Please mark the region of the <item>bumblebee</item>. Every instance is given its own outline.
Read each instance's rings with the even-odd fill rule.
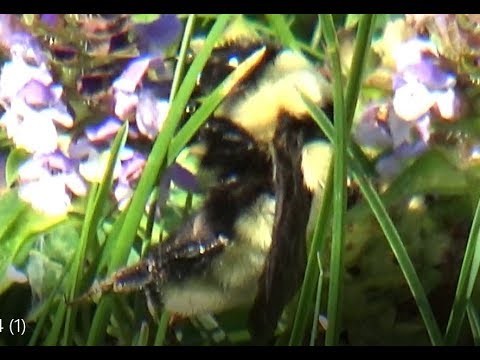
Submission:
[[[144,290],[150,312],[162,307],[172,313],[191,316],[207,313],[219,313],[239,306],[251,306],[249,324],[252,339],[258,343],[264,343],[272,338],[283,309],[298,290],[303,280],[306,263],[306,235],[313,199],[321,195],[331,156],[331,148],[311,118],[301,97],[301,92],[319,106],[331,111],[331,94],[330,85],[317,68],[301,53],[258,40],[240,37],[215,48],[199,79],[196,95],[206,94],[216,86],[244,60],[257,51],[262,50],[263,54],[250,72],[233,88],[196,136],[196,148],[201,150],[200,170],[210,175],[204,203],[179,229],[162,242],[151,247],[140,262],[117,272],[110,278],[93,286],[87,294]]]

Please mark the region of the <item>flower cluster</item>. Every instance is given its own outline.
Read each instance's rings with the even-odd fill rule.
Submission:
[[[32,155],[30,159],[23,164],[19,171],[19,179],[20,183],[19,194],[26,201],[31,203],[33,207],[53,215],[57,215],[66,212],[70,204],[70,192],[80,195],[86,194],[86,185],[77,173],[74,164],[59,150],[60,136],[74,125],[74,117],[69,111],[65,103],[62,99],[63,91],[62,85],[54,83],[53,77],[48,68],[47,59],[38,41],[31,35],[25,32],[14,32],[8,41],[10,48],[10,60],[3,65],[0,75],[0,102],[5,111],[0,120],[0,125],[6,129],[7,136],[11,139],[17,148],[23,149]]]
[[[480,58],[479,39],[478,28],[480,24],[480,16],[477,14],[406,14],[405,19],[408,25],[414,29],[419,33],[428,33],[435,44],[439,54],[449,60],[450,64],[454,67],[457,74],[468,77],[471,82],[478,84],[480,79],[478,75],[478,66]]]
[[[388,153],[379,159],[375,168],[382,177],[391,178],[397,175],[408,161],[422,153],[428,148],[432,132],[432,121],[454,121],[459,118],[461,109],[461,101],[456,87],[457,83],[456,75],[443,67],[435,45],[430,39],[418,36],[414,36],[399,44],[393,50],[393,58],[395,62],[395,70],[392,76],[392,86],[393,96],[387,101],[370,104],[364,112],[356,129],[354,136],[359,144],[365,146],[375,147]]]
[[[25,31],[17,17],[13,15],[0,15],[0,44],[8,51],[10,59],[2,67],[0,77],[0,104],[5,111],[0,120],[0,125],[16,147],[25,150],[30,158],[22,164],[18,171],[19,195],[36,209],[51,215],[63,215],[69,210],[73,196],[84,196],[88,189],[88,183],[101,181],[108,160],[111,143],[125,120],[130,122],[127,144],[121,151],[114,172],[114,184],[113,195],[121,210],[127,205],[145,164],[151,142],[161,129],[169,108],[171,77],[163,62],[164,50],[178,39],[182,26],[175,15],[163,15],[157,20],[147,24],[135,24],[125,15],[110,18],[82,16],[73,20],[67,15],[43,14],[36,19],[51,32],[60,31],[74,20],[86,35],[81,44],[64,44],[60,41],[50,41],[51,45],[41,43],[39,39]],[[66,97],[64,86],[77,98],[84,96],[86,85],[90,79],[82,73],[74,82],[75,88],[58,82],[58,72],[52,70],[62,56],[72,62],[73,57],[81,58],[80,49],[84,48],[91,63],[96,64],[100,61],[102,69],[106,68],[108,55],[119,47],[120,42],[124,43],[130,38],[137,51],[129,57],[126,67],[112,77],[104,92],[109,103],[100,109],[89,109],[92,114],[106,114],[103,118],[84,127],[83,133],[72,134],[78,120],[70,105],[70,96]],[[111,56],[112,69],[126,60]],[[164,175],[169,183],[178,166],[176,165]],[[138,142],[147,143],[140,151],[134,144]],[[82,113],[82,121],[89,116]],[[180,184],[186,174],[181,173]]]

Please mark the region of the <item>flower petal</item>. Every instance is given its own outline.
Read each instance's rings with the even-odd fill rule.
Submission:
[[[434,95],[427,89],[425,85],[416,81],[410,81],[403,86],[396,90],[393,99],[393,107],[397,115],[401,118],[407,121],[412,121],[417,119],[429,111],[431,107],[435,104],[436,99]]]

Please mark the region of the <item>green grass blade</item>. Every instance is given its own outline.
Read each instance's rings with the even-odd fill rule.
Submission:
[[[471,228],[461,268],[454,300],[447,325],[445,336],[445,343],[448,345],[454,345],[458,339],[465,315],[468,300],[473,289],[473,282],[476,278],[478,271],[478,259],[480,248],[478,244],[480,240],[479,236],[480,228],[480,201],[479,199],[477,206]],[[477,259],[475,263],[475,274],[472,274],[472,263],[475,256]],[[469,279],[471,279],[472,283],[469,287]]]
[[[58,292],[61,287],[63,282],[66,277],[67,273],[69,273],[73,263],[73,257],[72,257],[65,268],[62,274],[58,280],[52,291],[49,295],[46,301],[42,312],[37,322],[36,322],[34,331],[27,345],[31,346],[35,345],[41,333],[45,328],[44,328],[47,318],[50,313],[49,310],[53,308],[53,304],[55,299],[58,294]]]
[[[467,313],[470,324],[471,329],[475,346],[479,346],[480,344],[480,319],[477,311],[474,305],[470,300],[467,305]]]
[[[109,264],[109,273],[125,264],[143,214],[145,205],[162,167],[171,140],[179,122],[196,83],[197,77],[207,61],[214,46],[220,38],[229,20],[232,15],[220,15],[217,19],[209,33],[202,48],[191,65],[174,99],[163,128],[156,139],[136,189],[132,198],[117,238],[113,239],[115,244],[112,248],[112,252]],[[87,339],[87,344],[97,344],[102,342],[98,340],[99,333],[103,335],[109,317],[109,308],[103,299],[101,299],[93,320],[94,326]]]
[[[168,155],[167,165],[171,164],[192,137],[203,124],[208,117],[218,106],[224,98],[241,79],[258,63],[265,52],[265,48],[263,48],[251,55],[244,61],[218,86],[208,95],[186,124],[179,130],[176,136],[172,139],[169,150]]]
[[[189,46],[194,27],[196,16],[195,14],[190,14],[187,19],[184,32],[181,43],[179,53],[171,87],[169,101],[169,105],[171,105],[183,78]],[[146,246],[147,248],[151,242],[152,238],[151,239],[155,218],[155,213],[157,208],[158,196],[155,195],[155,198],[149,212],[146,228],[147,241]]]
[[[146,346],[148,345],[149,331],[149,327],[147,323],[146,322],[142,322],[141,326],[140,331],[136,340],[134,344],[131,345],[142,346]]]
[[[110,312],[112,308],[112,300],[111,295],[107,295],[101,299],[98,305],[94,316],[92,321],[90,330],[88,336],[86,345],[89,346],[103,344],[106,334],[106,330],[110,316]]]
[[[298,346],[302,344],[304,335],[308,324],[309,306],[312,300],[315,287],[315,282],[319,275],[317,255],[323,248],[327,234],[330,228],[326,225],[329,223],[331,215],[331,205],[333,194],[333,167],[331,167],[326,183],[321,206],[317,219],[313,237],[309,251],[305,275],[300,292],[300,295],[297,307],[293,326],[289,342],[289,346]]]
[[[281,43],[286,47],[290,48],[294,50],[299,50],[297,41],[296,41],[295,37],[291,31],[290,28],[285,19],[285,15],[281,14],[266,14],[265,16],[271,27],[277,35]]]
[[[321,19],[319,15],[317,15],[317,20],[313,34],[310,42],[310,46],[312,49],[316,49],[319,46],[321,38],[322,38],[322,30]]]
[[[54,317],[53,323],[45,340],[43,345],[48,346],[53,346],[58,344],[62,327],[64,324],[64,318],[66,311],[66,305],[64,302],[60,302]]]
[[[328,297],[328,313],[329,325],[326,335],[326,345],[334,345],[338,343],[340,328],[340,315],[342,303],[342,293],[344,269],[343,263],[344,251],[345,227],[345,218],[347,198],[347,190],[346,186],[347,172],[346,146],[348,137],[348,129],[345,116],[345,108],[342,75],[339,53],[339,46],[333,19],[332,15],[321,15],[324,36],[326,43],[327,53],[331,61],[333,70],[333,90],[335,135],[333,143],[335,147],[334,154],[333,195],[333,227],[329,290]]]
[[[442,345],[443,341],[438,324],[434,316],[426,295],[411,260],[401,239],[386,209],[374,187],[371,183],[366,172],[362,167],[362,163],[357,161],[352,147],[349,143],[348,149],[349,161],[349,166],[359,184],[361,190],[381,227],[405,277],[406,281],[417,304],[420,313],[423,319],[432,344],[437,345]],[[335,130],[324,113],[317,109],[315,105],[308,98],[303,97],[314,119],[328,138],[333,139]],[[329,319],[329,328],[330,326],[330,317]]]
[[[105,204],[107,204],[113,178],[114,169],[117,162],[119,153],[126,141],[128,129],[128,122],[125,122],[113,141],[110,155],[106,170],[101,183],[98,187],[93,184],[90,190],[90,194],[94,194],[90,198],[87,206],[79,243],[79,248],[75,255],[71,276],[68,282],[70,285],[70,299],[74,299],[78,295],[79,287],[81,283],[86,252],[95,237],[97,229],[100,223]],[[67,310],[64,336],[62,341],[63,345],[67,345],[71,344],[76,314],[76,306],[69,306]]]
[[[477,238],[477,244],[475,247],[475,254],[474,252],[471,268],[469,277],[468,281],[467,296],[470,299],[472,295],[477,279],[480,266],[480,247],[478,244],[478,236]]]
[[[184,74],[185,65],[189,47],[190,41],[192,35],[195,22],[196,16],[195,14],[190,14],[187,19],[183,36],[180,47],[178,58],[178,64],[175,69],[170,94],[169,102],[171,105],[173,101],[181,83],[182,78]]]
[[[375,15],[371,14],[366,14],[361,17],[359,22],[354,51],[349,75],[347,83],[345,101],[345,109],[347,126],[349,131],[352,124],[363,77],[366,65],[375,23]]]
[[[159,173],[165,157],[167,153],[167,149],[193,90],[196,82],[197,77],[205,65],[215,44],[222,34],[228,22],[230,15],[220,15],[211,30],[202,49],[191,65],[185,77],[173,102],[165,123],[164,127],[156,139],[152,150],[148,158],[144,171],[132,198],[131,203],[128,209],[124,225],[117,241],[118,246],[117,250],[112,257],[110,264],[110,270],[115,269],[124,264],[126,260],[139,224],[143,214],[143,209]]]
[[[164,343],[170,317],[170,315],[165,311],[163,311],[161,315],[160,320],[158,323],[158,326],[156,336],[154,341],[154,345],[157,346],[162,346]]]
[[[314,346],[318,331],[318,322],[320,311],[321,299],[323,284],[323,268],[321,260],[321,257],[319,253],[317,253],[317,258],[319,273],[318,280],[316,297],[315,302],[314,317],[313,315],[312,327],[309,346]]]

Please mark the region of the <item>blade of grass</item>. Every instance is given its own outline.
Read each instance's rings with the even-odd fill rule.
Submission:
[[[352,60],[351,72],[347,86],[346,120],[348,125],[347,134],[351,125],[361,84],[361,81],[366,63],[366,54],[370,44],[373,31],[374,18],[370,15],[363,15],[360,22],[354,53]],[[308,304],[311,300],[313,295],[313,279],[319,276],[316,265],[315,258],[315,254],[322,248],[323,240],[326,234],[326,223],[321,226],[323,232],[321,235],[317,233],[319,223],[323,215],[321,211],[317,223],[316,234],[314,238],[307,263],[305,278],[301,290],[298,304],[289,344],[292,345],[300,345],[307,325],[308,311]],[[355,147],[356,158],[361,160],[365,168],[369,163],[362,151],[357,147]],[[329,199],[325,204],[330,205],[331,193],[327,192]],[[316,33],[321,34],[321,27],[317,26]],[[321,24],[322,19],[319,17],[317,25]],[[319,39],[317,39],[315,46],[317,46]],[[316,317],[313,322],[316,324]],[[331,190],[331,185],[327,188]]]
[[[320,253],[317,253],[317,260],[319,272],[318,280],[316,297],[315,302],[314,317],[313,315],[312,327],[309,346],[315,346],[315,339],[317,338],[318,328],[318,320],[320,311],[321,299],[322,290],[323,284],[323,268]]]
[[[147,323],[142,321],[140,331],[136,340],[132,345],[141,346],[146,346],[148,345],[149,331],[149,327]]]
[[[480,240],[480,199],[479,199],[472,224],[461,268],[454,300],[447,325],[445,336],[445,342],[447,345],[451,345],[455,344],[460,333],[464,318],[468,300],[473,290],[473,282],[478,272],[478,258],[480,250],[479,242]],[[475,263],[475,274],[472,273],[472,264],[472,263],[476,254],[477,259]],[[471,279],[472,283],[469,287],[469,279]]]
[[[125,263],[130,248],[131,248],[136,231],[142,217],[144,207],[164,160],[169,144],[171,140],[195,85],[197,77],[206,63],[215,44],[222,34],[223,30],[228,22],[230,15],[220,15],[208,35],[204,46],[195,59],[189,69],[174,99],[163,128],[155,141],[152,151],[148,158],[144,171],[132,198],[122,230],[117,240],[118,246],[117,250],[113,255],[110,264],[110,270],[115,269]]]
[[[281,43],[286,47],[295,50],[299,50],[297,41],[296,41],[295,37],[291,31],[289,26],[285,19],[285,15],[279,14],[266,14],[265,16],[271,27],[275,32],[279,38]]]
[[[125,122],[116,136],[112,144],[109,160],[101,183],[98,188],[93,184],[89,192],[94,195],[89,199],[81,233],[78,252],[76,250],[72,271],[68,283],[70,286],[70,298],[73,299],[77,296],[83,273],[83,269],[86,253],[88,248],[94,239],[101,219],[105,204],[107,204],[113,178],[114,169],[121,149],[125,144],[127,138],[128,128],[128,122]],[[64,346],[71,344],[77,307],[73,305],[68,307],[66,316],[64,336],[62,342]]]
[[[61,330],[64,323],[63,322],[66,310],[66,305],[64,302],[60,302],[54,317],[53,323],[43,344],[43,345],[48,346],[53,346],[58,344]]]
[[[321,19],[319,15],[317,15],[317,20],[315,28],[310,42],[310,46],[312,49],[316,49],[319,46],[321,38],[322,38],[322,30]]]
[[[349,143],[348,148],[349,166],[355,177],[365,198],[370,206],[385,235],[390,247],[396,258],[417,305],[424,322],[431,341],[433,345],[442,345],[443,341],[439,327],[425,293],[412,262],[400,237],[380,197],[371,183],[366,172],[362,167],[362,163],[355,158],[355,150]],[[332,141],[335,131],[329,120],[323,112],[318,109],[307,97],[302,96],[313,118],[317,123],[328,138]]]
[[[244,61],[218,86],[208,95],[186,124],[179,130],[177,134],[172,140],[170,144],[168,155],[167,165],[171,164],[192,137],[198,130],[209,116],[218,106],[224,98],[242,78],[246,76],[251,69],[258,63],[265,53],[265,48],[262,48],[251,55]]]
[[[73,257],[72,257],[65,268],[62,274],[57,281],[54,287],[46,301],[41,315],[36,323],[34,331],[30,339],[29,338],[28,346],[32,346],[35,345],[41,333],[41,332],[45,330],[44,326],[48,316],[50,314],[49,310],[53,308],[53,302],[55,298],[58,294],[58,292],[63,282],[66,277],[67,273],[69,273],[73,263]]]
[[[320,210],[316,223],[311,245],[309,251],[305,275],[300,292],[300,295],[297,307],[293,326],[289,342],[289,346],[298,346],[302,344],[304,334],[307,327],[308,319],[308,313],[309,305],[313,298],[313,294],[315,287],[315,280],[319,275],[318,263],[316,254],[322,251],[329,227],[326,225],[329,223],[331,215],[331,203],[333,195],[333,167],[332,165],[326,183]]]
[[[195,14],[190,14],[187,19],[183,36],[180,47],[178,58],[178,64],[175,69],[171,88],[170,92],[169,103],[171,105],[176,95],[182,80],[184,73],[185,65],[189,47],[191,37],[192,37],[196,16]]]
[[[469,320],[475,346],[479,346],[480,344],[480,319],[474,305],[471,301],[468,301],[467,308],[467,313]]]
[[[347,199],[347,190],[346,186],[347,174],[347,168],[346,147],[348,136],[348,129],[345,116],[345,108],[341,67],[339,52],[339,46],[333,19],[332,14],[328,15],[321,15],[322,27],[324,36],[326,43],[326,50],[332,64],[333,74],[333,86],[334,118],[335,134],[333,142],[335,148],[334,152],[333,197],[333,224],[332,247],[330,269],[330,277],[328,299],[328,310],[329,326],[326,333],[326,345],[334,345],[338,343],[340,328],[340,311],[342,304],[342,293],[344,268],[343,264],[345,231],[345,218]]]
[[[351,65],[347,83],[345,101],[345,110],[347,126],[348,131],[350,131],[361,87],[361,84],[365,70],[372,37],[373,35],[375,20],[375,14],[363,14],[359,22],[358,29],[355,41],[355,46]]]
[[[472,262],[468,283],[467,294],[468,299],[470,299],[472,295],[477,279],[480,266],[480,247],[478,244],[478,236],[477,239],[477,244],[475,247],[475,251]]]
[[[186,60],[190,42],[194,27],[196,16],[195,14],[190,14],[187,19],[184,32],[181,43],[178,58],[177,66],[176,66],[171,87],[169,101],[170,107],[177,92],[183,78]],[[156,195],[154,200],[149,212],[148,217],[146,228],[147,244],[145,244],[147,248],[151,241],[152,233],[155,219],[155,215],[158,201],[158,197]]]
[[[104,343],[105,337],[111,310],[112,310],[112,303],[113,305],[112,295],[105,295],[100,301],[95,312],[91,325],[91,328],[88,335],[86,345],[89,346],[96,345]]]
[[[202,48],[191,65],[173,101],[162,130],[155,141],[141,177],[132,198],[117,238],[113,239],[115,243],[109,263],[109,273],[125,264],[134,240],[136,232],[144,212],[144,207],[162,167],[171,140],[183,113],[187,103],[195,86],[197,77],[207,61],[214,46],[220,38],[231,16],[224,14],[218,17],[211,29]],[[99,333],[104,333],[109,315],[108,308],[103,304],[105,300],[101,299],[93,321],[96,327],[91,330],[86,344],[97,344]]]
[[[167,330],[170,317],[168,313],[167,312],[163,312],[158,323],[157,333],[156,334],[154,342],[154,346],[163,346],[165,341],[165,338]]]

